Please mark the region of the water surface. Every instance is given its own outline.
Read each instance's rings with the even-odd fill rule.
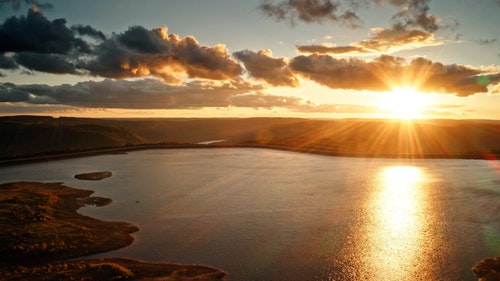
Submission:
[[[469,268],[484,257],[500,255],[500,161],[464,160],[414,160],[343,158],[261,149],[214,149],[147,150],[118,155],[106,155],[0,168],[0,181],[59,181],[73,187],[96,190],[96,195],[113,198],[114,204],[99,208],[87,207],[80,210],[84,214],[103,219],[131,222],[141,228],[132,246],[96,256],[125,256],[152,262],[168,262],[205,264],[228,271],[230,280],[476,280]],[[113,177],[97,182],[75,180],[74,174],[104,170],[113,171]]]

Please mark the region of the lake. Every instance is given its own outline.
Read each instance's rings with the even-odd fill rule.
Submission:
[[[97,191],[94,195],[112,198],[114,203],[105,207],[87,207],[80,209],[81,213],[104,220],[127,221],[139,227],[140,231],[134,234],[136,241],[131,246],[91,257],[123,256],[154,262],[204,264],[227,271],[229,281],[302,280],[476,280],[469,268],[487,256],[500,256],[500,161],[425,159],[378,159],[334,157],[263,149],[239,148],[201,149],[171,149],[138,151],[125,154],[106,155],[29,164],[0,168],[0,182],[24,181],[63,182],[68,186]],[[110,170],[114,176],[100,181],[83,181],[72,178],[76,173]]]

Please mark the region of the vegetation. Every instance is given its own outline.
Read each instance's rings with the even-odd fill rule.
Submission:
[[[87,198],[93,191],[75,189],[64,186],[60,183],[47,183],[19,182],[0,185],[0,262],[11,262],[26,263],[41,262],[49,260],[71,258],[115,249],[129,245],[133,240],[131,233],[136,232],[138,228],[123,222],[106,222],[82,215],[75,211],[83,204],[76,198]]]
[[[2,280],[24,280],[53,281],[82,280],[82,281],[93,280],[143,280],[200,281],[220,281],[225,279],[226,273],[209,267],[196,265],[160,264],[153,264],[141,262],[136,260],[121,258],[110,258],[108,259],[96,259],[77,261],[70,261],[31,266],[15,265],[0,265],[0,273],[2,273]]]
[[[195,147],[198,142],[214,140],[227,140],[209,146],[253,146],[341,156],[382,157],[497,159],[500,155],[500,121],[476,120],[415,120],[411,121],[356,119],[316,120],[289,118],[205,119],[136,119],[132,120],[120,119],[59,118],[27,116],[14,116],[12,117],[0,117],[0,159],[8,160],[36,156],[40,158],[66,153],[99,151],[112,148],[123,148],[132,149],[152,147],[177,147],[182,146]],[[209,145],[198,145],[205,147]]]
[[[134,242],[131,233],[138,231],[136,227],[124,222],[106,222],[79,214],[75,211],[85,203],[100,205],[110,203],[110,199],[98,197],[89,197],[92,191],[71,188],[58,183],[17,182],[0,184],[0,275],[2,280],[139,280],[143,279],[156,280],[223,280],[227,274],[218,270],[202,266],[157,264],[150,264],[127,259],[108,259],[73,261],[63,261],[64,259],[75,258],[94,253],[102,252],[126,246]]]
[[[39,155],[85,151],[97,148],[116,147],[120,147],[140,144],[145,142],[142,138],[125,128],[113,126],[107,126],[103,124],[79,123],[66,122],[62,119],[58,119],[49,117],[40,117],[20,116],[18,117],[4,117],[0,118],[0,146],[2,149],[0,152],[0,157],[7,158],[15,158]]]

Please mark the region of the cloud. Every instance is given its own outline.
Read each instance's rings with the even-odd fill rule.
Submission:
[[[340,89],[369,90],[382,91],[388,89],[384,82],[380,81],[369,68],[366,62],[358,59],[336,59],[327,55],[322,55],[314,54],[307,56],[298,56],[292,59],[290,63],[291,69],[296,73],[302,76],[318,83],[334,89]]]
[[[30,85],[17,85],[10,83],[0,84],[0,102],[35,104],[62,105],[92,108],[150,109],[174,109],[212,107],[258,107],[269,108],[279,106],[292,106],[297,104],[300,99],[287,97],[268,95],[258,92],[263,88],[246,83],[233,82],[225,83],[210,83],[199,81],[194,81],[182,86],[167,85],[156,79],[147,79],[131,81],[107,79],[99,82],[88,81],[72,85],[51,86],[34,84]]]
[[[440,22],[440,18],[436,16],[429,13],[430,8],[428,4],[429,4],[430,0],[408,0],[406,1],[392,1],[394,6],[394,4],[402,6],[401,10],[393,16],[393,20],[399,23],[398,24],[407,28],[417,28],[422,29],[428,32],[434,32],[441,28],[446,27]]]
[[[273,58],[270,50],[265,50],[257,52],[246,50],[233,53],[236,58],[244,63],[245,68],[251,77],[265,81],[271,85],[276,86],[283,86],[296,87],[299,83],[298,79],[293,75],[287,65],[287,60],[284,58]]]
[[[328,46],[324,45],[298,46],[298,50],[305,53],[338,54],[348,54],[391,53],[396,51],[412,49],[427,46],[441,44],[435,41],[435,34],[439,29],[454,28],[459,23],[443,24],[439,17],[429,13],[429,0],[355,0],[334,2],[325,0],[284,0],[276,3],[268,0],[260,3],[259,9],[276,20],[289,20],[293,22],[300,20],[308,23],[339,20],[337,14],[339,10],[352,9],[356,11],[362,8],[370,9],[372,5],[388,5],[398,7],[399,11],[392,16],[389,28],[373,28],[369,39],[353,43],[347,46]],[[349,15],[359,23],[359,18],[355,12],[349,10]],[[351,24],[352,27],[359,27],[359,24]]]
[[[361,20],[359,16],[356,12],[362,8],[369,9],[374,5],[391,5],[401,9],[391,17],[394,23],[402,26],[406,29],[421,29],[430,32],[434,32],[441,28],[446,27],[441,22],[439,17],[429,13],[429,4],[430,0],[358,0],[342,1],[320,0],[284,0],[280,1],[264,0],[259,4],[258,8],[267,16],[272,18],[277,21],[289,21],[293,24],[299,20],[306,23],[322,23],[326,21],[341,23],[349,27],[356,28],[361,26]]]
[[[64,54],[69,53],[73,48],[88,49],[88,47],[82,40],[75,37],[73,33],[66,25],[66,19],[58,19],[50,21],[40,12],[36,9],[30,8],[28,12],[27,16],[13,17],[7,18],[4,23],[0,25],[0,36],[2,43],[0,46],[0,53],[9,52],[24,52],[45,53]]]
[[[80,35],[86,35],[91,37],[95,39],[105,40],[106,38],[106,36],[102,32],[95,29],[89,25],[83,26],[85,25],[75,25],[71,27],[71,30],[79,34]]]
[[[67,60],[66,56],[61,55],[57,54],[44,54],[25,52],[14,54],[15,61],[20,65],[30,70],[50,73],[57,74],[79,74],[75,67],[75,65]]]
[[[5,69],[17,69],[18,67],[17,63],[15,61],[12,56],[4,54],[0,54],[0,68]]]
[[[417,58],[408,63],[404,59],[391,56],[382,56],[372,61],[367,61],[354,58],[346,59],[337,59],[327,55],[313,54],[308,56],[298,56],[292,59],[289,66],[294,73],[333,89],[343,89],[379,91],[390,91],[396,87],[410,86],[417,87],[421,92],[452,93],[458,96],[466,96],[489,91],[488,87],[494,86],[500,82],[500,72],[486,73],[480,69],[459,65],[446,65],[421,58]]]
[[[201,46],[195,38],[191,36],[181,38],[175,34],[167,34],[167,28],[149,30],[141,26],[133,26],[123,33],[117,34],[99,44],[96,48],[94,53],[95,57],[83,67],[93,75],[111,78],[139,77],[151,75],[159,77],[168,82],[178,81],[180,75],[186,74],[190,78],[202,78],[216,80],[238,79],[243,72],[242,68],[235,60],[230,58],[228,50],[222,45],[216,45],[215,47]]]
[[[132,26],[124,32],[112,35],[108,37],[100,31],[88,25],[78,25],[67,27],[65,19],[57,19],[50,22],[38,9],[30,8],[26,16],[8,18],[0,27],[0,67],[6,69],[14,69],[18,64],[33,71],[63,74],[86,74],[110,78],[128,78],[150,76],[156,76],[170,83],[178,83],[185,78],[199,78],[217,80],[238,80],[243,73],[243,69],[237,61],[231,58],[229,52],[224,45],[208,46],[201,46],[193,36],[181,38],[175,34],[167,34],[167,27],[150,30],[140,26]],[[5,56],[6,53],[14,53],[13,60]],[[85,39],[95,39],[89,41]]]
[[[335,2],[328,0],[284,0],[274,4],[275,1],[265,0],[260,3],[258,7],[265,15],[270,17],[277,21],[288,20],[293,26],[297,20],[308,23],[321,23],[325,21],[340,23],[349,27],[355,28],[360,26],[360,19],[358,15],[349,9],[340,10],[341,6],[340,2]]]
[[[425,46],[441,44],[434,41],[434,34],[426,31],[414,29],[406,29],[400,25],[395,25],[390,29],[376,28],[372,29],[372,34],[370,39],[358,42],[355,46],[371,51],[378,52],[393,52],[401,50],[413,49]]]
[[[435,41],[434,34],[423,30],[415,29],[407,29],[399,24],[395,24],[391,29],[377,28],[373,28],[369,39],[353,43],[347,46],[312,45],[297,46],[297,50],[303,53],[338,54],[371,54],[392,53],[397,51],[413,49],[427,46],[438,45],[442,43]]]

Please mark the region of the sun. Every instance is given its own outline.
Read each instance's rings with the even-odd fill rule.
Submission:
[[[391,118],[406,119],[413,119],[424,118],[424,110],[426,106],[430,103],[430,99],[429,95],[418,92],[415,88],[407,87],[401,87],[399,88],[395,88],[390,92],[384,93],[382,98],[379,104],[379,108],[386,112],[390,114]]]

